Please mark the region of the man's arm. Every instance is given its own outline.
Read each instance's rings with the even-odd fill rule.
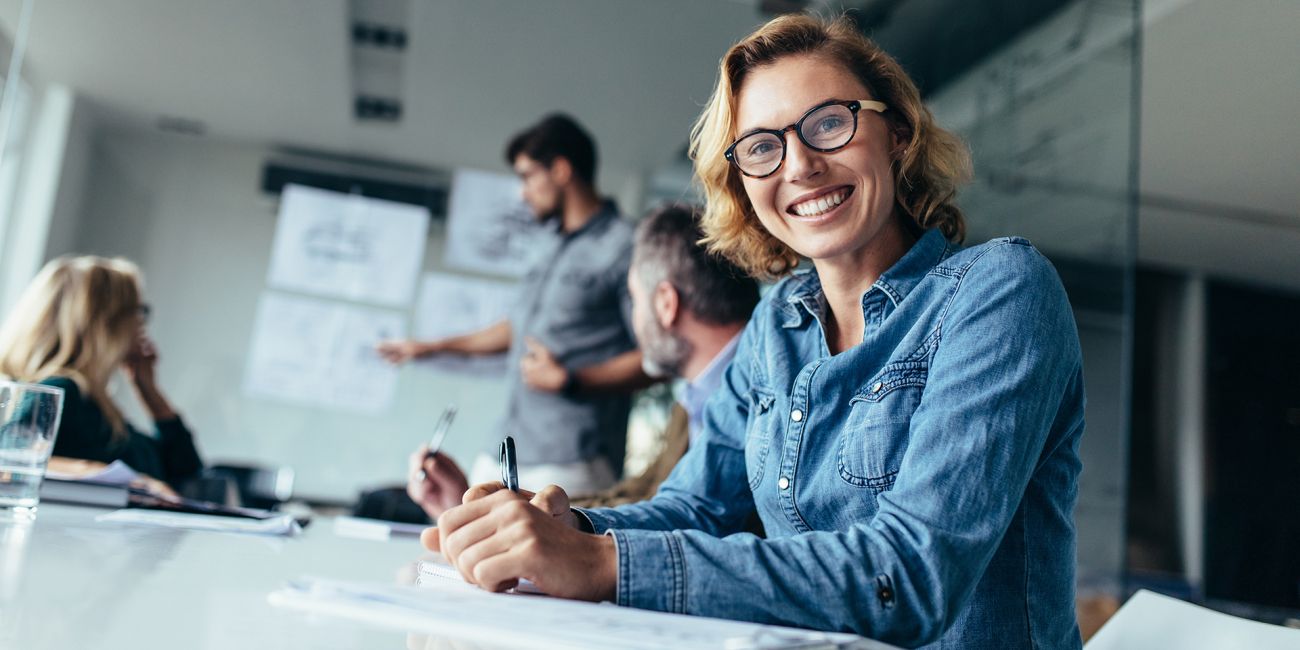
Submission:
[[[550,392],[581,393],[630,393],[650,386],[661,380],[647,376],[642,367],[642,353],[636,349],[615,356],[602,362],[587,367],[570,370],[561,365],[551,352],[535,339],[529,338],[525,340],[528,350],[521,360],[521,373],[526,384],[535,390]]]
[[[415,358],[420,358],[440,353],[455,353],[469,355],[484,355],[501,353],[507,351],[510,345],[512,333],[510,322],[505,319],[478,331],[463,335],[430,341],[420,341],[409,339],[382,341],[376,347],[376,351],[389,362],[399,364]]]

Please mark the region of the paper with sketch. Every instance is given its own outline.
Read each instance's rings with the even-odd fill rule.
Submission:
[[[289,536],[300,534],[303,530],[292,515],[286,514],[265,519],[257,519],[201,514],[168,512],[164,511],[127,508],[96,516],[95,521],[100,522],[194,530]]]
[[[284,188],[268,274],[268,283],[271,287],[390,306],[409,305],[423,260],[430,214],[424,207],[293,185]]]
[[[864,650],[886,650],[889,646],[848,634],[828,633],[650,611],[546,597],[512,594],[498,594],[454,584],[445,589],[350,582],[305,576],[268,595],[268,600],[274,605],[375,623],[411,631],[435,634],[441,638],[483,642],[495,647],[560,648],[618,648],[632,650],[746,648],[860,648]]]
[[[87,481],[104,484],[115,485],[128,485],[140,478],[139,474],[121,460],[116,460],[99,470],[87,473],[62,472],[52,469],[46,471],[46,478],[65,480]]]
[[[444,260],[447,265],[461,269],[511,277],[522,277],[544,251],[554,245],[555,235],[541,224],[520,197],[520,181],[512,175],[463,169],[455,172],[449,199],[446,244]]]
[[[1121,608],[1086,644],[1086,650],[1181,650],[1187,648],[1213,648],[1217,650],[1279,650],[1300,648],[1300,630],[1251,621],[1215,611],[1145,590],[1139,590]]]
[[[392,406],[397,382],[397,370],[373,352],[377,341],[405,336],[404,318],[397,312],[265,291],[258,306],[245,376],[245,392],[252,396],[357,413],[373,414],[387,411]]]
[[[473,332],[505,319],[518,294],[517,286],[509,283],[457,275],[438,273],[426,273],[422,283],[414,320],[414,337],[420,340],[431,340]],[[419,367],[449,373],[470,373],[478,375],[503,375],[505,370],[505,354],[475,356],[444,354],[417,361]]]

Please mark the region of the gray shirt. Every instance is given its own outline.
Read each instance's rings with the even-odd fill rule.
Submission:
[[[506,408],[500,434],[514,436],[520,464],[567,463],[606,458],[618,476],[623,466],[630,395],[566,395],[533,390],[524,384],[518,367],[526,348],[524,337],[535,337],[570,371],[599,363],[635,348],[631,324],[631,305],[626,283],[633,242],[634,225],[620,218],[613,203],[608,201],[588,223],[574,232],[558,234],[551,247],[523,279],[517,304],[509,316],[513,336],[508,356]],[[496,454],[498,438],[488,452]]]

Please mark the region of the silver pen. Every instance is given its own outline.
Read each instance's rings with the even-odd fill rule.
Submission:
[[[427,459],[435,455],[439,450],[448,432],[457,412],[457,408],[454,404],[450,404],[444,410],[435,425],[433,433],[428,444],[428,448],[425,457]],[[422,467],[417,476],[417,481],[424,481],[426,477],[422,462]]]

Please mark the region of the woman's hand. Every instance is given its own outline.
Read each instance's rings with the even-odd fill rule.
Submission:
[[[470,582],[490,591],[501,591],[517,586],[519,579],[528,579],[544,592],[554,596],[594,601],[614,599],[617,580],[617,551],[612,537],[583,533],[576,529],[576,518],[568,508],[568,497],[559,487],[551,486],[537,494],[507,491],[498,484],[478,485],[466,493],[466,503],[444,513],[438,520],[438,528],[424,531],[420,541],[428,548],[441,553]]]
[[[142,328],[134,341],[123,363],[123,368],[131,382],[139,388],[156,387],[155,370],[158,359],[158,354],[156,345],[146,332]]]
[[[576,516],[572,511],[569,497],[563,489],[555,485],[550,485],[535,493],[527,490],[519,489],[518,494],[540,510],[549,514],[560,522],[576,530],[581,530]],[[475,501],[504,490],[505,486],[499,481],[476,485],[464,492],[463,503]]]
[[[176,412],[159,388],[156,381],[155,370],[159,357],[156,345],[142,327],[132,347],[121,366],[135,388],[138,396],[155,421],[167,420],[177,417]]]

